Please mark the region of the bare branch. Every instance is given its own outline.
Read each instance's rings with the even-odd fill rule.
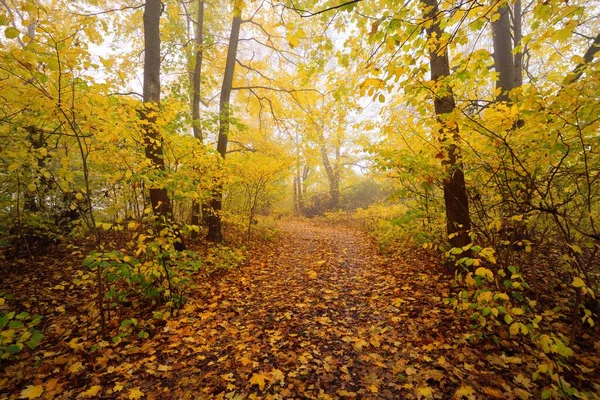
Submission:
[[[306,10],[296,8],[294,5],[291,7],[284,4],[283,6],[288,9],[295,11],[300,17],[305,18],[316,16],[323,13],[334,10],[353,4],[361,2],[363,0],[351,0],[344,3],[334,6],[330,7],[314,12]]]

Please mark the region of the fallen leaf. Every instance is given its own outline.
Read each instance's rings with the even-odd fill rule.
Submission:
[[[255,373],[250,379],[250,383],[258,385],[261,392],[264,388],[265,384],[265,380],[267,380],[270,378],[264,373]]]
[[[471,386],[465,385],[466,386],[462,386],[455,392],[454,397],[456,399],[460,399],[464,397],[469,398],[473,398],[475,392],[473,388]]]
[[[113,392],[117,392],[121,391],[124,387],[125,386],[121,383],[117,382],[113,387]]]
[[[417,389],[419,394],[421,398],[432,398],[433,396],[433,392],[431,388],[429,387],[421,387]]]
[[[33,399],[41,396],[41,395],[43,391],[44,390],[42,385],[38,385],[34,386],[33,385],[29,385],[23,390],[22,390],[19,398],[22,399]]]
[[[134,388],[129,391],[129,393],[128,398],[132,400],[139,399],[143,397],[144,396],[144,392],[143,392],[138,388]]]
[[[78,361],[79,362],[77,362],[73,364],[69,367],[69,371],[72,373],[76,373],[80,371],[83,367],[82,363]]]
[[[86,398],[87,397],[92,397],[96,396],[101,389],[102,387],[99,385],[95,385],[91,387],[86,391],[83,392],[78,396]]]
[[[280,382],[282,386],[284,384],[285,374],[281,370],[277,369],[273,369],[271,372],[271,380],[274,382]]]

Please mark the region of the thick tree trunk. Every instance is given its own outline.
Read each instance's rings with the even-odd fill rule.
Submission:
[[[201,141],[203,140],[203,136],[200,118],[200,96],[201,76],[203,56],[203,31],[204,9],[204,1],[198,1],[197,22],[195,40],[195,63],[193,77],[192,115],[193,121],[193,132],[195,137]]]
[[[522,45],[523,34],[522,33],[522,5],[521,0],[515,0],[513,8],[513,27],[514,47],[517,48]],[[523,49],[519,48],[514,55],[514,87],[518,87],[522,86],[523,82]]]
[[[494,67],[498,75],[496,84],[496,88],[502,90],[495,99],[498,101],[509,101],[509,97],[508,92],[514,88],[515,82],[515,63],[512,52],[512,41],[509,9],[507,4],[502,4],[497,11],[500,15],[498,19],[492,23],[493,42],[494,50]]]
[[[217,152],[225,159],[227,149],[230,117],[231,113],[230,108],[230,97],[232,89],[241,22],[240,10],[235,10],[229,42],[228,50],[224,75],[220,98],[219,132],[217,146]],[[221,229],[221,218],[219,214],[222,208],[222,188],[218,187],[215,191],[211,200],[210,205],[211,209],[207,219],[208,225],[208,231],[207,240],[218,242],[222,241],[223,237]]]
[[[452,247],[462,247],[472,242],[469,235],[471,226],[467,193],[460,155],[460,150],[457,144],[460,138],[458,128],[454,126],[449,126],[445,123],[444,116],[454,111],[455,107],[455,101],[450,87],[446,87],[442,96],[435,96],[434,101],[435,112],[438,117],[438,121],[442,127],[440,134],[440,140],[444,153],[442,164],[446,172],[443,182],[443,186],[447,226],[447,233]],[[430,47],[430,56],[431,78],[434,82],[444,81],[450,74],[449,59],[447,49],[440,49],[438,44],[435,48]],[[434,22],[426,30],[429,38],[441,38],[443,33],[437,18],[439,11],[437,0],[422,0],[426,8],[425,18]]]
[[[192,85],[192,122],[194,137],[201,142],[203,141],[203,135],[200,117],[200,96],[201,76],[203,57],[203,31],[204,9],[204,1],[199,0],[198,4],[195,40],[195,61]],[[197,226],[200,224],[200,203],[196,200],[192,200],[192,207],[191,224]],[[198,236],[196,231],[192,231],[191,238],[195,240]]]
[[[156,124],[156,116],[160,102],[160,65],[161,61],[160,50],[160,17],[162,10],[162,4],[160,0],[146,0],[143,18],[145,51],[144,58],[143,106],[142,116],[145,121],[144,128],[144,141],[146,158],[150,160],[152,168],[159,171],[165,171],[165,164],[163,154],[163,145],[162,138]],[[153,211],[165,222],[172,219],[172,206],[166,188],[156,187],[150,187],[149,192]],[[178,250],[184,248],[182,241],[175,246]]]

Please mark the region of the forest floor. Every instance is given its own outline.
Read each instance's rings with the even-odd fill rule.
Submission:
[[[50,338],[34,352],[4,366],[0,376],[0,398],[34,398],[121,398],[176,399],[309,398],[320,399],[343,398],[485,398],[512,399],[539,398],[540,388],[529,378],[537,366],[529,360],[533,351],[508,354],[497,345],[469,341],[466,323],[442,299],[451,296],[452,279],[440,272],[435,260],[422,253],[410,252],[395,256],[382,256],[366,234],[353,229],[295,220],[283,223],[281,239],[260,246],[247,265],[222,275],[200,282],[186,305],[146,340],[113,345],[105,342],[96,352],[89,349],[92,338],[76,331]],[[64,300],[68,312],[76,312],[81,305],[76,292]],[[61,302],[53,301],[53,307],[62,307]]]

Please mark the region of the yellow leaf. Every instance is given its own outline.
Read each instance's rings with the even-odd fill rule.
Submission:
[[[520,308],[516,308],[516,307],[511,309],[511,313],[514,315],[522,315],[524,314],[524,310]]]
[[[265,379],[269,380],[268,379],[268,377],[266,374],[262,373],[256,373],[251,377],[250,382],[251,384],[255,384],[259,386],[259,389],[262,391],[264,389],[265,383]]]
[[[82,363],[80,362],[76,362],[69,367],[69,371],[72,373],[77,373],[82,367]]]
[[[580,288],[585,286],[585,282],[579,277],[574,277],[572,284],[572,286],[577,287],[575,288]]]
[[[244,356],[244,357],[241,358],[240,361],[241,362],[243,366],[247,366],[253,364],[253,361],[251,359]]]
[[[273,369],[271,372],[271,380],[274,382],[281,382],[282,386],[283,385],[285,377],[285,373],[278,369]]]
[[[369,386],[369,390],[373,393],[377,393],[379,392],[379,388],[374,384],[372,384]]]
[[[483,267],[480,267],[476,269],[475,274],[477,276],[485,277],[486,278],[490,281],[493,281],[493,273],[492,271],[488,269]]]
[[[474,390],[471,386],[465,385],[467,386],[461,386],[455,393],[454,397],[457,398],[473,396],[475,394]]]
[[[300,41],[300,38],[293,33],[292,32],[288,32],[286,36],[286,38],[289,43],[291,47],[295,47],[299,45]]]
[[[21,391],[20,399],[33,399],[41,396],[41,395],[43,391],[43,385],[39,385],[33,386],[34,385],[30,385],[25,388],[25,389]]]
[[[83,397],[91,397],[96,396],[101,389],[102,387],[99,385],[95,385],[91,387],[86,391],[81,393],[80,396]]]
[[[82,193],[77,193],[75,196],[77,200],[82,201],[84,200],[84,197]]]
[[[509,329],[511,335],[517,335],[519,332],[520,328],[519,323],[515,322],[516,323],[512,323]]]
[[[429,387],[420,387],[422,388],[418,388],[418,392],[421,397],[430,398],[434,397],[433,396],[433,392],[431,388]]]
[[[10,165],[9,164],[8,171],[11,172],[12,172],[20,168],[21,167],[21,163],[16,162],[18,163],[14,163]]]
[[[142,398],[144,396],[144,392],[143,392],[138,388],[134,388],[129,391],[128,399],[133,399],[133,400]]]
[[[368,345],[368,342],[365,340],[361,338],[358,338],[354,340],[353,347],[356,351],[362,351],[363,347]]]
[[[317,277],[317,272],[312,270],[308,272],[308,275],[309,279],[316,279]]]
[[[112,390],[114,391],[112,392],[117,392],[121,391],[124,387],[125,386],[121,383],[117,382],[114,386]]]

